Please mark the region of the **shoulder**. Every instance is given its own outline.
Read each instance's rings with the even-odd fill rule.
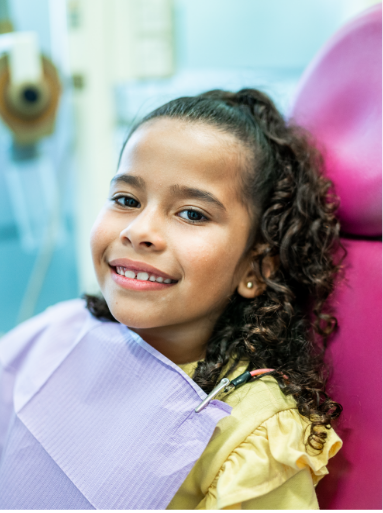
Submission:
[[[267,376],[238,390],[238,396],[233,395],[226,401],[233,406],[231,425],[225,425],[223,418],[221,422],[221,441],[224,445],[229,444],[230,453],[217,474],[223,476],[226,470],[226,479],[230,476],[230,470],[242,461],[245,474],[252,477],[253,483],[258,479],[260,483],[267,481],[268,469],[274,477],[269,474],[269,487],[275,478],[275,484],[279,485],[304,468],[309,469],[315,485],[327,472],[326,465],[329,459],[337,453],[342,446],[342,442],[333,429],[327,430],[327,439],[323,452],[314,451],[307,446],[307,438],[309,434],[310,423],[308,419],[299,414],[296,403],[293,397],[284,395],[275,379],[271,376]]]
[[[254,382],[249,383],[237,389],[222,399],[233,408],[231,415],[220,421],[217,427],[214,437],[217,438],[217,443],[227,445],[230,452],[242,442],[251,433],[257,428],[279,413],[290,410],[296,410],[297,406],[293,397],[284,395],[279,387],[278,382],[271,376],[267,376]],[[244,369],[238,369],[237,374],[241,374]]]
[[[293,409],[297,407],[295,400],[292,396],[286,396],[281,390],[276,380],[271,376],[266,376],[256,381],[248,383],[222,399],[226,402],[233,408],[233,417],[242,423],[245,422],[248,427],[252,426],[255,427],[277,413],[284,410]],[[240,369],[238,375],[243,371]]]
[[[193,488],[200,498],[198,507],[202,509],[218,509],[262,497],[278,489],[290,494],[289,488],[299,482],[305,482],[305,489],[301,491],[307,498],[306,508],[311,509],[310,504],[316,504],[314,486],[327,472],[326,466],[328,459],[340,449],[342,443],[333,430],[328,430],[328,439],[321,454],[310,454],[305,445],[307,434],[308,421],[299,414],[294,398],[283,394],[274,378],[269,376],[244,386],[223,399],[233,407],[232,414],[219,422],[212,438],[201,457],[184,483],[185,489]],[[292,480],[294,476],[303,471],[302,475]],[[183,486],[178,497],[182,500]]]
[[[300,491],[301,495],[311,501],[313,494],[314,487],[328,472],[326,467],[328,460],[338,452],[343,444],[332,428],[327,431],[327,439],[323,452],[314,451],[306,444],[309,431],[309,422],[305,417],[301,416],[296,407],[279,410],[265,419],[250,432],[245,437],[237,446],[237,440],[213,480],[206,493],[207,501],[215,496],[217,507],[221,508],[233,503],[243,502],[261,497],[279,488],[287,482],[293,487],[297,481],[291,479],[304,470],[306,478],[301,477],[300,481],[306,483]],[[288,486],[283,489],[288,494]]]
[[[269,442],[267,431],[270,424],[283,412],[296,412],[296,402],[291,396],[285,396],[281,391],[275,379],[268,376],[254,382],[246,384],[222,399],[232,407],[231,415],[221,420],[218,424],[212,438],[203,455],[207,459],[211,461],[210,465],[215,475],[219,473],[223,465],[239,447],[241,451],[245,446],[248,450],[255,440],[253,437],[254,433],[262,445],[264,441]]]
[[[82,328],[86,322],[91,316],[87,309],[83,300],[78,299],[62,302],[48,308],[40,314],[21,324],[9,332],[0,339],[0,361],[3,367],[17,367],[35,345],[42,336],[47,336],[53,341],[62,338],[70,339],[74,337]]]

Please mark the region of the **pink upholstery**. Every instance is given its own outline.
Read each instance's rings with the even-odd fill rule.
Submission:
[[[382,247],[380,241],[362,240],[342,240],[348,252],[346,263],[346,281],[339,286],[334,300],[334,304],[340,328],[329,349],[333,370],[333,376],[331,382],[331,391],[334,398],[341,403],[344,409],[337,430],[344,443],[344,447],[329,465],[330,476],[323,479],[317,490],[320,507],[326,509],[381,509],[381,490],[382,482],[381,459],[382,450],[381,439],[381,361],[382,355],[381,332],[381,315],[382,311],[381,288]]]
[[[382,158],[381,146],[382,136],[382,77],[381,72],[382,50],[381,5],[369,10],[362,16],[351,22],[342,29],[328,42],[309,67],[302,78],[294,108],[294,117],[299,123],[308,128],[325,148],[327,169],[336,186],[341,202],[339,214],[344,232],[366,236],[381,236],[382,222],[381,214],[382,184],[381,164]]]
[[[382,311],[381,288],[381,162],[381,76],[381,5],[367,11],[338,32],[319,54],[303,76],[293,108],[293,117],[297,123],[309,129],[324,150],[326,173],[334,182],[341,201],[340,216],[344,244],[348,252],[345,262],[345,280],[338,285],[333,301],[340,328],[331,342],[329,352],[332,361],[333,375],[330,384],[333,397],[343,405],[344,410],[337,429],[344,442],[344,448],[329,464],[330,476],[322,480],[317,489],[320,507],[328,509],[382,509],[381,432],[381,317]]]

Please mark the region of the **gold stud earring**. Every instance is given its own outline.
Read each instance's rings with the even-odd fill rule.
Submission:
[[[250,282],[247,282],[246,286],[248,289],[252,289],[253,287],[253,282],[249,281]]]

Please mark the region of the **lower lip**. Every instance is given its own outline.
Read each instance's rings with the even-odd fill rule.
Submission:
[[[130,290],[145,291],[160,290],[171,287],[177,283],[172,283],[168,284],[149,281],[140,280],[132,278],[128,278],[117,273],[114,268],[111,268],[111,272],[113,280],[119,285],[124,288]]]

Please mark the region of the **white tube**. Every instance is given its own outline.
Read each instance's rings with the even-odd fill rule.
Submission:
[[[15,33],[7,33],[3,34],[0,34],[0,56],[6,53],[9,53],[11,47],[13,43]]]
[[[26,83],[31,84],[40,82],[42,77],[42,65],[38,42],[37,34],[33,32],[17,32],[12,33],[13,39],[9,49],[9,57],[10,79],[12,86],[17,86]]]

